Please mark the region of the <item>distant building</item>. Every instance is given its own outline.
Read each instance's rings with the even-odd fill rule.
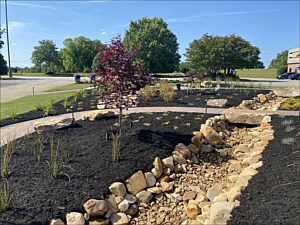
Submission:
[[[299,67],[300,65],[300,48],[293,48],[295,49],[290,49],[288,53],[288,57],[287,61],[288,67],[287,72],[297,72],[296,66],[297,67]]]

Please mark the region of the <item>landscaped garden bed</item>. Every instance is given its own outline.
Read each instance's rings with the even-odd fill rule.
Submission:
[[[122,139],[120,162],[112,163],[111,146],[111,140],[106,140],[106,132],[116,128],[118,119],[113,117],[103,119],[99,121],[90,122],[86,121],[77,121],[75,126],[42,135],[35,133],[29,135],[16,141],[16,146],[10,162],[8,180],[12,198],[9,208],[5,211],[0,213],[0,224],[48,224],[52,218],[65,218],[65,214],[72,211],[83,211],[82,206],[85,201],[91,198],[98,199],[108,191],[108,186],[115,181],[123,181],[138,170],[149,171],[155,157],[168,157],[179,142],[189,144],[193,130],[199,130],[200,126],[211,115],[207,114],[183,113],[163,113],[134,114],[125,117],[124,128],[124,135]],[[56,178],[51,177],[49,168],[52,136],[53,138],[54,149],[58,149],[58,174]],[[40,161],[36,161],[41,146],[40,139],[44,145]],[[70,153],[69,161],[62,161],[63,155],[67,157],[66,150]]]
[[[204,91],[195,90],[191,93],[187,94],[187,90],[175,91],[176,94],[173,100],[167,103],[161,98],[158,94],[152,98],[148,101],[141,99],[139,107],[206,107],[207,100],[212,99],[224,99],[224,98],[228,100],[224,107],[227,108],[239,105],[241,101],[246,99],[250,99],[256,96],[261,93],[265,94],[269,92],[268,90],[252,89],[221,89],[217,91],[213,89],[208,89]],[[47,112],[51,115],[57,115],[71,112],[70,106],[73,105],[73,112],[91,110],[95,110],[99,99],[99,96],[91,94],[86,95],[82,93],[75,96],[77,97],[70,97],[67,99],[51,105],[49,103],[48,108],[52,106],[52,110]],[[0,121],[0,127],[20,122],[41,118],[46,114],[42,107],[38,109],[40,110],[35,110],[25,113],[18,115],[14,119],[10,118],[7,118]]]

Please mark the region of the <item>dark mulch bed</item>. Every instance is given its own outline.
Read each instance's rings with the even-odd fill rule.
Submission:
[[[91,122],[83,121],[78,121],[74,127],[53,132],[54,142],[67,145],[71,153],[71,161],[64,164],[61,159],[61,151],[59,147],[59,156],[60,174],[56,179],[50,178],[48,164],[50,152],[49,134],[44,135],[44,141],[45,147],[43,157],[39,163],[35,161],[33,155],[34,143],[37,139],[37,134],[32,134],[28,137],[18,139],[15,151],[12,156],[10,166],[11,173],[8,178],[10,188],[13,193],[10,207],[4,212],[0,213],[0,224],[14,225],[27,224],[48,224],[52,218],[65,218],[65,214],[72,211],[83,211],[82,206],[85,201],[91,198],[98,198],[107,193],[109,184],[116,181],[124,181],[135,172],[139,170],[151,171],[153,161],[156,156],[163,158],[169,156],[178,142],[189,144],[194,130],[199,130],[200,126],[210,115],[190,113],[150,113],[146,114],[133,114],[125,120],[124,131],[126,131],[122,140],[121,161],[114,164],[111,159],[111,142],[105,139],[106,131],[114,128],[117,118],[105,118],[100,121]],[[133,125],[129,129],[131,120]]]
[[[246,99],[250,99],[256,96],[261,93],[265,94],[270,92],[268,90],[250,89],[244,89],[246,90],[238,89],[221,89],[216,92],[212,88],[211,90],[201,91],[202,92],[196,91],[188,95],[186,90],[176,91],[176,95],[173,101],[167,104],[160,96],[156,96],[147,102],[141,101],[140,107],[172,107],[176,106],[181,107],[206,107],[206,99],[216,99],[225,98],[229,100],[225,106],[227,108],[239,105],[241,101]],[[15,119],[7,118],[0,121],[0,127],[5,126],[12,124],[35,119],[43,117],[44,113],[41,111],[34,110],[27,113],[21,114]],[[73,112],[95,109],[96,107],[98,96],[89,95],[83,98],[79,96],[74,106]],[[53,115],[57,115],[67,113],[66,109],[63,105],[63,101],[54,104],[54,111]],[[71,102],[72,97],[68,98]]]
[[[274,224],[287,224],[292,225],[299,224],[300,218],[300,199],[299,192],[300,183],[299,179],[300,145],[299,147],[300,136],[296,139],[294,144],[282,144],[283,140],[288,137],[293,137],[298,132],[299,136],[299,117],[287,117],[283,118],[278,116],[272,116],[272,126],[275,131],[274,138],[263,152],[262,160],[264,165],[257,170],[260,172],[251,179],[247,188],[242,193],[239,199],[241,204],[239,208],[233,209],[232,218],[228,224],[233,225],[242,224],[240,225],[251,224],[259,225]],[[286,121],[292,121],[291,126],[295,127],[294,131],[287,132],[287,126],[282,124]]]

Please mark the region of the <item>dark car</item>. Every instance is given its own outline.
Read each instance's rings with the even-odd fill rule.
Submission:
[[[291,75],[296,74],[292,72],[289,73],[287,72],[276,76],[277,79],[289,79]]]
[[[296,73],[290,76],[291,81],[292,80],[299,80],[300,78],[300,73]]]
[[[48,75],[52,75],[56,73],[55,72],[51,71],[49,71],[44,74]]]

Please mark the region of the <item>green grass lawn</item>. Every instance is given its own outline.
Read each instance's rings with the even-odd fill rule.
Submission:
[[[44,106],[50,104],[50,101],[57,102],[75,94],[77,92],[75,91],[70,91],[70,92],[47,94],[33,95],[27,96],[11,101],[5,103],[1,103],[0,115],[0,119],[8,118],[15,114],[16,115],[34,110],[35,110],[35,106],[39,105]]]
[[[73,83],[75,84],[72,84],[60,87],[54,88],[46,91],[49,92],[59,91],[74,90],[83,89],[91,86],[90,85],[90,84],[85,83],[79,84]]]
[[[245,69],[241,70],[236,70],[237,74],[240,78],[276,78],[277,72],[277,70],[275,69]]]

